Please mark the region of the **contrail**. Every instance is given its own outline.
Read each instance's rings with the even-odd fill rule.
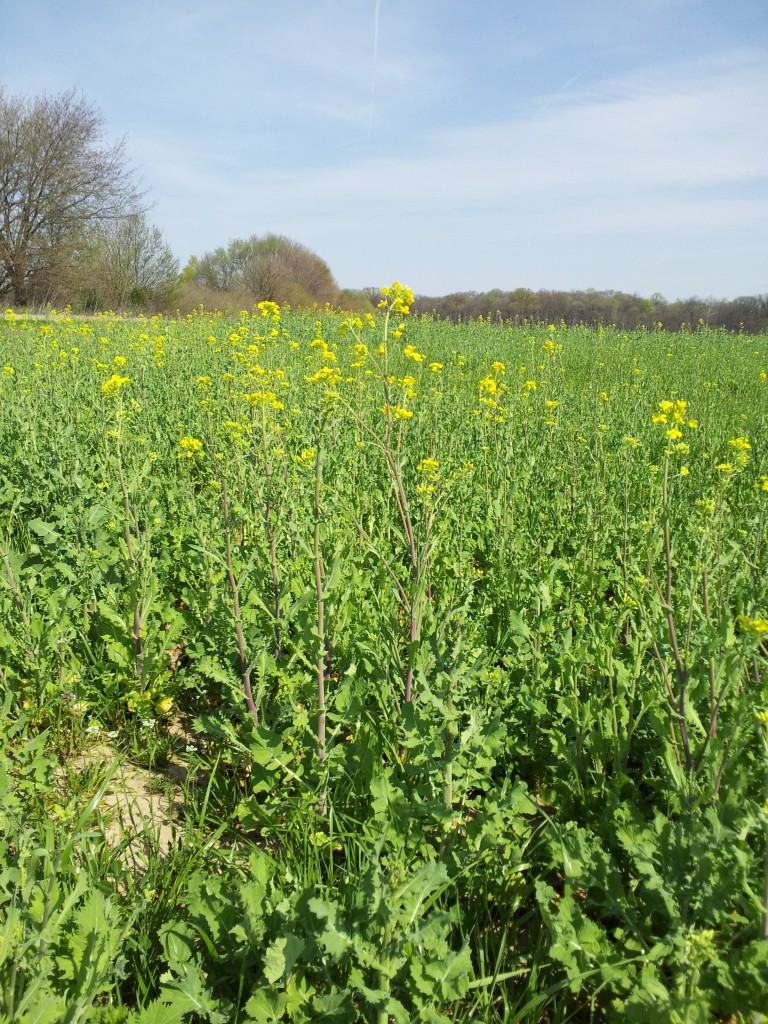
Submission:
[[[556,96],[562,93],[585,74],[586,74],[588,69],[584,69],[567,80],[554,94],[549,97],[533,115],[534,119],[539,117],[548,107],[552,105]]]
[[[379,30],[380,0],[375,0],[374,25],[373,56],[373,63],[371,83],[371,88],[369,112],[368,138],[371,139],[373,131],[374,108],[377,68],[378,52]]]

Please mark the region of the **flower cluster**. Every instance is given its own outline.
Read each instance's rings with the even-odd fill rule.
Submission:
[[[718,464],[715,468],[721,474],[727,483],[732,474],[740,472],[748,465],[750,456],[751,445],[748,439],[744,437],[730,439],[728,443],[733,452],[732,461],[724,461]]]
[[[201,440],[188,435],[185,435],[179,442],[179,448],[181,449],[177,454],[177,459],[192,459],[202,456],[202,452],[203,444]]]
[[[665,454],[669,456],[687,456],[690,451],[690,444],[683,439],[683,428],[694,430],[698,428],[698,421],[688,417],[688,402],[683,400],[667,400],[659,402],[659,412],[652,416],[652,423],[668,426],[665,432],[668,439],[668,444]],[[680,476],[689,476],[689,468],[683,464],[680,468]]]
[[[102,394],[108,398],[114,398],[118,396],[121,388],[130,382],[130,378],[126,376],[121,376],[117,374],[113,374],[101,387]]]
[[[383,298],[379,303],[379,308],[386,309],[404,316],[410,312],[410,307],[414,301],[414,296],[412,290],[395,281],[391,286],[385,286],[380,289]]]

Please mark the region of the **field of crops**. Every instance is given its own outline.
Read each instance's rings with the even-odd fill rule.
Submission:
[[[0,1021],[22,1024],[328,1021],[375,1022],[753,1021],[768,1013],[768,339],[701,329],[677,334],[475,322],[459,325],[409,316],[409,290],[393,283],[375,316],[290,312],[267,302],[234,320],[201,312],[186,319],[35,318],[6,313],[0,337]],[[115,841],[103,797],[119,760],[147,768],[161,789],[170,767],[185,776],[165,846],[144,822],[140,865],[129,835]]]

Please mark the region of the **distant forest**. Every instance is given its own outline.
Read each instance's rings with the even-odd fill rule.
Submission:
[[[768,333],[768,293],[725,300],[694,298],[669,301],[657,293],[650,298],[609,290],[601,291],[589,289],[583,291],[533,290],[519,288],[512,291],[497,289],[486,292],[464,291],[440,297],[417,296],[413,309],[418,313],[434,315],[454,321],[465,321],[482,317],[495,322],[518,324],[526,322],[564,323],[568,325],[584,324],[588,326],[613,325],[626,330],[644,327],[651,330],[660,326],[668,331],[694,330],[700,325],[751,334]]]

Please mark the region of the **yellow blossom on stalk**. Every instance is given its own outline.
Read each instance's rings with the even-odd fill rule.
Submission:
[[[259,311],[262,317],[270,317],[274,320],[278,320],[280,317],[280,307],[277,303],[270,301],[263,301],[258,303],[256,307]]]
[[[652,422],[655,424],[665,424],[668,422],[666,414],[660,413],[652,416]]]
[[[406,398],[412,399],[416,397],[415,389],[416,379],[411,376],[405,376],[397,382],[403,389]]]
[[[297,455],[293,457],[296,464],[305,469],[309,468],[314,464],[316,453],[315,448],[305,448]]]
[[[428,367],[429,370],[434,373],[438,373],[443,370],[444,364],[437,362],[431,362]]]
[[[478,382],[478,388],[481,394],[493,395],[497,393],[499,388],[498,384],[494,378],[489,375]]]
[[[640,447],[640,441],[636,437],[628,436],[624,436],[624,443],[631,447]]]
[[[663,413],[666,415],[670,414],[675,408],[675,403],[670,400],[665,400],[661,402],[660,401],[659,406]]]
[[[359,343],[354,346],[355,359],[351,364],[352,367],[358,367],[363,366],[368,355],[368,349],[366,345],[362,343]]]
[[[681,466],[680,471],[680,475],[683,476],[688,476],[689,474],[689,470],[687,466]]]
[[[3,373],[6,375],[14,375],[16,371],[11,365],[7,364],[3,366]]]
[[[275,392],[268,390],[258,390],[252,393],[247,393],[242,396],[252,407],[262,407],[271,408],[279,411],[285,408],[284,404],[278,400]]]
[[[492,364],[491,369],[493,372],[502,375],[506,375],[506,368],[504,363],[497,360]]]
[[[609,397],[606,391],[600,391],[598,395],[599,399],[605,402],[609,402]]]
[[[426,457],[420,461],[416,468],[418,472],[433,477],[437,477],[439,470],[439,465],[438,461],[430,457]]]
[[[755,485],[755,489],[762,490],[768,492],[768,476],[763,475]]]
[[[324,383],[327,387],[332,388],[340,381],[342,374],[336,367],[326,365],[317,370],[316,372],[310,375],[305,375],[305,380],[309,383],[315,384]]]
[[[559,407],[559,402],[556,400],[548,399],[545,403],[546,407],[552,409]]]
[[[740,437],[729,440],[729,446],[736,452],[735,459],[736,463],[741,467],[746,466],[749,460],[749,452],[751,449],[751,445],[748,439],[744,437]]]
[[[692,419],[688,421],[687,425],[689,429],[698,429],[698,422],[696,419]]]
[[[403,354],[408,358],[418,363],[424,361],[425,357],[424,355],[418,352],[413,344],[409,344],[403,351]]]
[[[113,374],[110,379],[105,382],[101,388],[103,395],[108,398],[116,397],[123,386],[130,382],[130,378],[121,376],[117,374]]]
[[[384,297],[379,304],[379,308],[389,308],[392,312],[396,312],[404,316],[410,312],[410,307],[415,299],[413,293],[410,288],[404,287],[399,281],[394,281],[391,286],[385,286],[380,289],[381,293]]]
[[[121,368],[125,366],[127,361],[125,357],[121,355],[116,355],[112,361],[114,368]]]
[[[676,423],[683,424],[685,423],[685,421],[688,403],[682,400],[677,400],[674,405],[674,419]]]
[[[413,412],[405,408],[390,404],[389,404],[382,407],[382,412],[385,416],[389,412],[394,420],[410,420],[413,416]]]
[[[768,619],[762,618],[754,618],[744,615],[738,615],[737,622],[742,634],[758,638],[762,637],[768,633]]]
[[[208,376],[198,376],[196,379],[196,387],[198,391],[207,392],[212,386],[212,379]]]
[[[202,455],[202,451],[203,445],[202,441],[186,434],[179,442],[179,447],[181,451],[177,453],[177,459],[184,459],[182,458],[192,459]]]
[[[535,380],[529,379],[524,382],[524,387],[527,392],[531,392],[537,390],[537,384]]]
[[[674,427],[667,430],[666,433],[667,437],[671,440],[676,440],[683,436],[681,431],[678,428]]]
[[[417,472],[422,474],[422,481],[417,485],[416,490],[421,496],[425,498],[435,492],[435,484],[439,475],[439,465],[438,461],[430,457],[426,457],[419,462],[416,468]]]
[[[731,473],[734,469],[734,464],[724,462],[719,464],[715,467],[718,472],[723,473]]]

